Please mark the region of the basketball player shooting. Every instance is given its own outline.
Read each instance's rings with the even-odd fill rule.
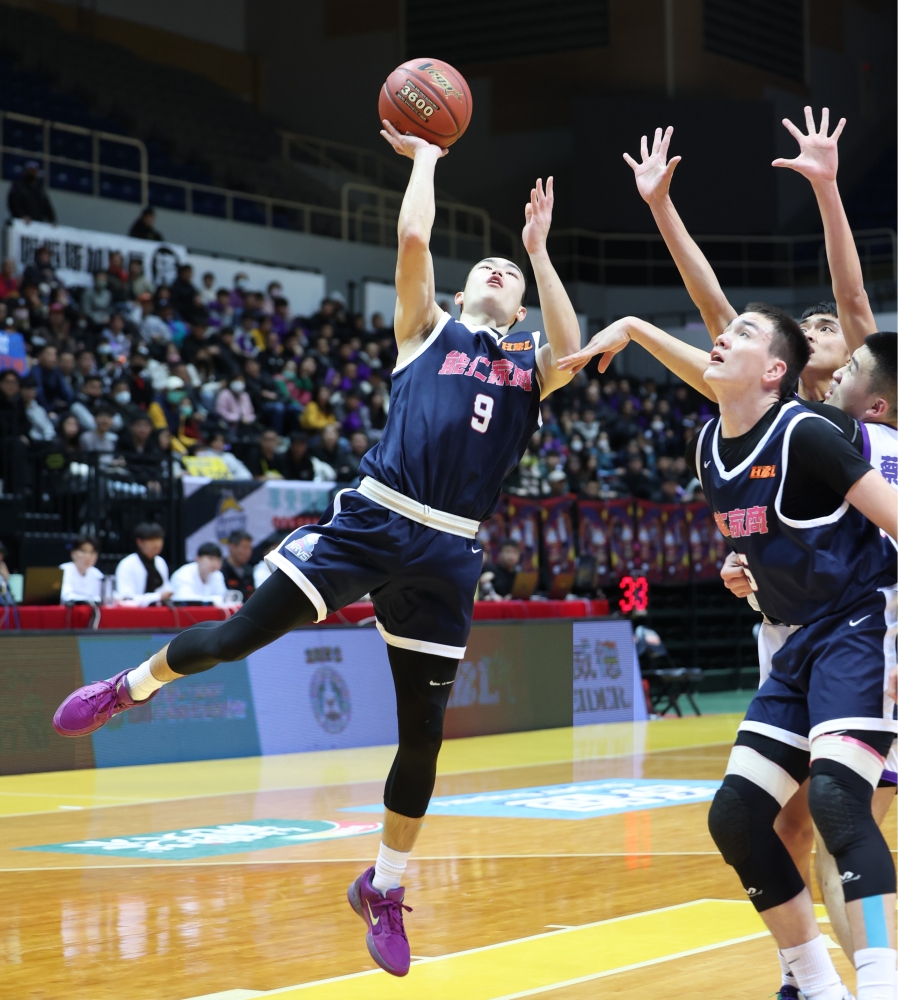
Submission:
[[[378,628],[386,642],[396,693],[399,747],[384,789],[384,832],[375,865],[359,876],[347,891],[350,904],[367,925],[366,943],[371,956],[385,971],[401,977],[409,972],[410,948],[404,927],[402,878],[432,794],[447,702],[469,634],[482,557],[474,540],[481,521],[493,514],[505,476],[517,465],[539,423],[541,398],[571,379],[555,362],[580,348],[580,331],[575,312],[545,249],[553,208],[553,180],[537,181],[526,206],[523,239],[536,281],[545,327],[545,343],[539,332],[509,332],[526,317],[524,271],[510,259],[488,258],[474,266],[456,300],[462,311],[457,321],[435,304],[433,262],[428,244],[435,216],[434,172],[444,150],[420,138],[401,134],[385,120],[382,134],[396,152],[414,161],[399,219],[394,327],[398,348],[389,416],[383,437],[362,461],[360,487],[340,491],[318,524],[297,529],[267,559],[273,573],[232,619],[188,628],[142,665],[76,691],[60,705],[53,722],[59,734],[75,737],[90,734],[118,714],[152,698],[164,684],[244,658],[293,629],[316,621],[371,593]]]

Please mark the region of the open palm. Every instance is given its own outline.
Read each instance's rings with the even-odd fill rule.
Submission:
[[[662,133],[662,128],[656,128],[654,135],[651,154],[648,151],[647,138],[644,134],[641,139],[641,162],[637,162],[628,154],[624,152],[623,157],[633,170],[638,190],[642,198],[649,204],[667,195],[674,170],[682,158],[678,156],[667,162],[667,154],[674,127],[669,127]]]
[[[772,162],[773,167],[785,167],[796,171],[812,182],[832,181],[836,178],[838,167],[838,139],[846,123],[845,118],[841,119],[831,135],[827,136],[829,128],[829,108],[822,108],[820,130],[816,130],[812,108],[808,106],[804,108],[808,135],[803,134],[789,119],[783,119],[783,124],[798,142],[800,149],[799,155],[793,159],[779,158]]]
[[[536,185],[531,191],[530,202],[525,205],[525,225],[522,232],[522,242],[528,253],[535,253],[544,248],[551,224],[554,201],[554,180],[551,176],[547,179],[545,191],[541,179],[537,180]]]

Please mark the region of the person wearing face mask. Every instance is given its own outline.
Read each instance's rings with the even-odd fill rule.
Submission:
[[[215,403],[215,411],[221,418],[225,420],[231,429],[238,433],[243,428],[250,428],[255,424],[256,418],[254,407],[242,377],[234,377],[229,384],[220,390]]]
[[[169,376],[163,390],[149,407],[148,416],[157,430],[167,428],[172,435],[172,450],[184,454],[200,440],[201,436],[194,419],[194,410],[183,380],[177,376]]]

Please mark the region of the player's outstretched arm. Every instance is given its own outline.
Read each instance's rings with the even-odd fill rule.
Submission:
[[[898,539],[898,504],[896,504],[895,491],[875,469],[871,469],[858,480],[845,495],[845,499],[871,521],[894,539]]]
[[[783,119],[783,124],[799,143],[799,155],[793,159],[777,158],[772,166],[793,169],[809,180],[815,193],[823,222],[827,255],[841,327],[849,351],[853,353],[870,333],[876,332],[876,325],[863,282],[863,275],[857,250],[837,186],[838,153],[837,143],[846,122],[843,117],[829,137],[829,108],[822,108],[820,128],[816,130],[812,107],[804,107],[808,135],[803,134],[789,119]]]
[[[634,317],[624,317],[597,333],[586,346],[579,351],[561,359],[558,363],[559,369],[573,375],[584,367],[593,357],[601,356],[598,366],[599,372],[605,372],[614,356],[622,350],[632,341],[639,344],[681,379],[708,398],[716,401],[716,397],[709,385],[704,381],[704,373],[710,361],[710,354],[680,340],[652,325]]]
[[[556,389],[570,381],[574,373],[557,368],[557,359],[578,349],[581,342],[580,328],[575,311],[567,293],[549,257],[546,242],[551,223],[554,200],[554,180],[549,176],[544,191],[541,178],[531,192],[530,202],[525,206],[525,225],[522,235],[523,244],[528,253],[536,282],[547,343],[541,346],[537,355],[537,364],[540,380],[541,397],[544,398]]]
[[[437,160],[447,151],[414,136],[402,135],[385,119],[381,133],[397,153],[413,159],[413,168],[401,207],[398,223],[398,251],[396,277],[397,302],[394,315],[394,330],[398,346],[430,332],[439,317],[439,308],[436,303],[433,264],[429,244],[435,213],[434,173]]]
[[[677,156],[668,161],[667,154],[674,127],[668,127],[663,134],[660,128],[655,129],[651,154],[649,154],[646,135],[641,138],[641,163],[624,152],[623,157],[633,170],[639,193],[649,206],[656,224],[675,263],[693,302],[699,310],[713,342],[737,314],[726,298],[713,270],[700,249],[688,232],[672,203],[669,193],[670,184],[675,168],[682,158]]]

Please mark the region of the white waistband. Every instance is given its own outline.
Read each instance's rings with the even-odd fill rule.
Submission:
[[[480,526],[480,522],[437,510],[410,498],[382,484],[368,476],[363,479],[356,492],[391,510],[426,526],[458,536],[474,539]]]

